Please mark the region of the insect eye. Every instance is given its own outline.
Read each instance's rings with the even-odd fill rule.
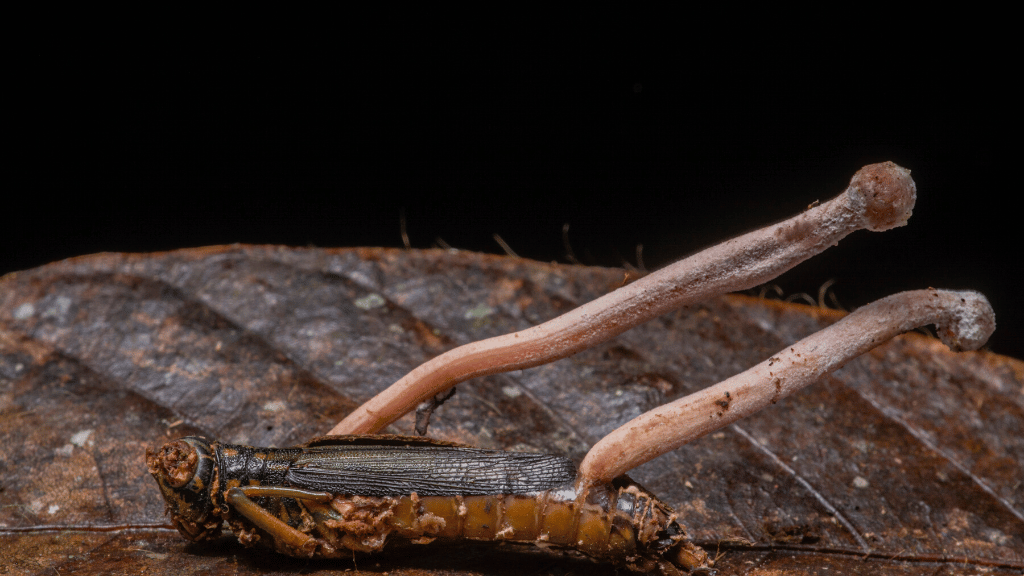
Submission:
[[[194,446],[184,440],[177,440],[154,450],[147,450],[147,463],[150,473],[156,478],[164,480],[169,487],[178,488],[186,485],[194,477],[197,470],[200,458]]]

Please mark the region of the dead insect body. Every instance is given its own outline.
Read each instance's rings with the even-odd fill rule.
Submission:
[[[198,541],[217,537],[225,520],[246,546],[259,542],[294,557],[351,557],[351,551],[375,552],[394,542],[424,544],[437,540],[471,539],[528,542],[576,549],[595,558],[642,572],[658,570],[665,574],[676,574],[707,566],[707,554],[689,542],[670,508],[625,476],[607,484],[590,487],[579,486],[575,466],[568,459],[554,455],[484,450],[420,438],[393,436],[338,436],[320,438],[300,447],[275,449],[224,444],[198,437],[183,438],[147,452],[148,467],[160,486],[175,526],[187,538]]]
[[[193,541],[213,537],[225,520],[245,544],[261,540],[292,556],[346,557],[350,551],[379,551],[390,541],[418,542],[463,538],[516,541],[568,547],[636,571],[671,573],[708,570],[708,555],[688,541],[670,508],[621,474],[774,403],[896,335],[922,325],[935,324],[939,338],[953,350],[973,350],[983,345],[996,326],[991,307],[982,294],[931,289],[899,293],[862,307],[836,323],[789,346],[749,370],[635,417],[594,444],[577,471],[568,460],[557,456],[486,451],[417,438],[378,436],[332,436],[289,449],[264,449],[222,444],[191,436],[147,453],[149,468],[159,483],[176,527]],[[882,231],[905,224],[916,201],[916,187],[907,170],[887,161],[860,169],[844,193],[789,220],[744,235],[683,260],[544,323],[517,332],[459,346],[424,363],[348,415],[330,431],[334,434],[372,434],[466,379],[541,365],[603,342],[665,312],[721,292],[751,288],[769,280],[861,228]]]

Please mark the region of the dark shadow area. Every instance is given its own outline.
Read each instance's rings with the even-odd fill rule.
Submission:
[[[19,122],[11,164],[19,177],[7,183],[0,273],[30,268],[58,259],[102,251],[140,252],[229,243],[401,247],[403,225],[412,248],[443,245],[500,254],[496,233],[521,257],[568,262],[562,228],[579,262],[604,266],[637,265],[637,245],[645,268],[654,269],[717,241],[790,215],[840,192],[858,167],[887,159],[912,169],[920,193],[909,227],[881,235],[861,232],[779,280],[785,291],[814,293],[829,279],[843,304],[854,307],[895,291],[923,287],[974,288],[990,297],[1000,322],[990,348],[1024,358],[1024,310],[1016,294],[1017,211],[1005,203],[1014,167],[1000,139],[1012,106],[997,57],[925,41],[850,47],[843,36],[798,42],[792,51],[696,42],[650,29],[658,17],[607,7],[583,14],[545,14],[547,40],[520,37],[518,29],[478,29],[466,43],[437,30],[427,41],[417,15],[388,23],[387,32],[230,39],[218,31],[186,41],[140,33],[57,41],[27,53],[14,83]]]

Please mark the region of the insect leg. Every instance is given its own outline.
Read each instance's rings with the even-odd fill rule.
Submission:
[[[232,488],[227,491],[227,501],[233,509],[272,537],[279,547],[284,547],[298,555],[310,557],[315,553],[317,542],[315,538],[296,529],[276,517],[254,502],[251,498],[267,497],[292,498],[298,500],[309,500],[324,502],[331,500],[332,494],[285,487],[271,486],[246,486]]]
[[[455,393],[457,389],[453,387],[448,390],[441,392],[420,404],[415,413],[416,419],[415,430],[417,435],[422,436],[426,435],[432,413],[445,402],[451,398]]]

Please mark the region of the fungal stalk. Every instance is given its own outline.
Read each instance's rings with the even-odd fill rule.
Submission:
[[[580,466],[580,478],[583,483],[598,484],[608,481],[643,463],[754,413],[812,383],[851,360],[901,333],[928,324],[937,325],[939,338],[954,351],[977,349],[985,343],[995,328],[994,313],[986,298],[979,293],[927,289],[896,294],[866,305],[834,324],[790,346],[748,370],[714,385],[642,414],[609,434],[592,447]]]
[[[891,162],[867,165],[854,175],[848,188],[837,197],[782,222],[729,240],[667,267],[545,323],[518,332],[464,345],[427,361],[351,413],[328,433],[333,434],[364,434],[378,432],[425,401],[459,383],[472,378],[541,365],[597,345],[669,311],[726,292],[743,290],[765,283],[838,242],[853,231],[864,228],[878,232],[906,224],[916,200],[916,188],[909,171]]]

